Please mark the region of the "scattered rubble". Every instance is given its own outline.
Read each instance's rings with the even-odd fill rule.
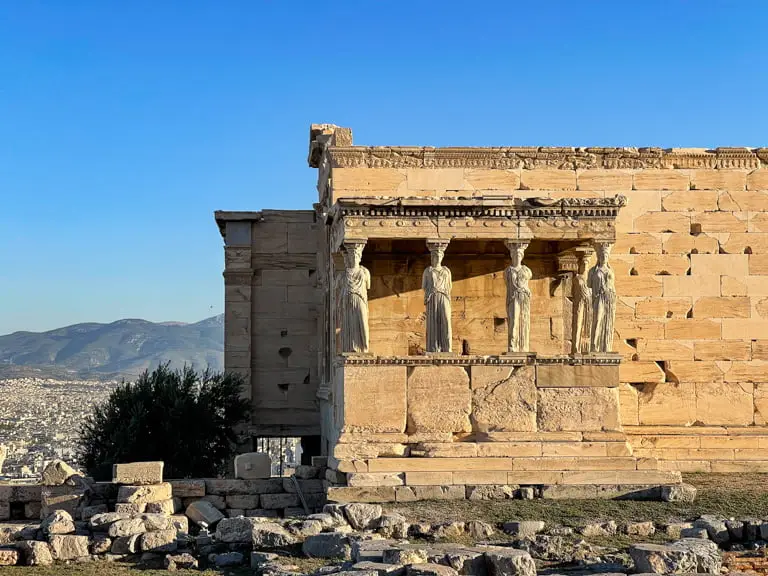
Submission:
[[[652,522],[591,522],[576,526],[553,526],[539,520],[510,519],[499,524],[477,521],[412,522],[401,513],[385,511],[381,505],[368,503],[324,504],[321,480],[325,471],[321,467],[302,466],[296,483],[281,478],[219,479],[163,481],[161,463],[137,463],[115,466],[113,483],[94,482],[62,461],[52,461],[40,474],[50,486],[0,485],[0,505],[13,503],[14,511],[35,510],[42,520],[34,523],[20,517],[16,523],[0,524],[0,565],[45,565],[67,562],[131,560],[172,571],[188,568],[252,566],[263,576],[297,576],[303,572],[290,561],[296,553],[325,562],[312,576],[404,576],[423,575],[534,576],[538,571],[577,570],[598,573],[720,573],[723,563],[722,550],[735,550],[767,546],[768,523],[761,520],[725,518],[711,515],[669,525],[657,525]],[[603,544],[618,535],[631,538],[634,545],[607,549]],[[310,507],[310,514],[293,505],[298,488]],[[673,541],[661,545],[665,537]]]

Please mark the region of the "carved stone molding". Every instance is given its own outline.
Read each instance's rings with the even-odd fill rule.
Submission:
[[[693,149],[570,147],[531,147],[463,148],[330,146],[323,151],[329,156],[331,166],[341,168],[472,168],[495,169],[530,169],[543,168],[568,170],[581,169],[642,169],[646,168],[745,169],[755,169],[768,162],[768,148],[739,148]]]
[[[426,241],[427,247],[430,252],[437,250],[441,250],[444,252],[447,248],[451,240],[446,239],[432,238],[427,238]]]
[[[541,364],[550,365],[618,365],[621,361],[620,354],[578,355],[538,356],[534,354],[528,355],[501,355],[479,356],[378,356],[340,355],[335,358],[335,364],[339,366],[348,365],[364,365],[368,366],[381,365],[385,366],[398,365],[411,366],[434,365],[454,365],[461,366],[484,365],[507,365],[516,366]]]
[[[339,199],[330,214],[331,217],[352,216],[375,218],[387,217],[404,219],[409,217],[448,218],[548,218],[563,217],[567,218],[612,219],[617,218],[620,208],[627,204],[627,198],[621,194],[605,198],[564,198],[560,199],[538,198],[478,198],[448,201],[443,200],[426,202],[419,199],[400,198],[396,201],[361,199]]]
[[[595,240],[614,241],[617,235],[613,218],[588,217],[580,218],[554,215],[536,218],[523,218],[483,216],[430,217],[426,216],[341,216],[332,221],[330,233],[332,251],[337,252],[344,241],[363,241],[370,238],[391,239],[414,239],[418,238],[507,240],[514,238],[527,241],[534,239],[588,241]]]

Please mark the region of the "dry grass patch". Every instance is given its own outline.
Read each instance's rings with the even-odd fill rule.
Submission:
[[[400,512],[410,520],[437,523],[443,522],[480,520],[491,523],[500,523],[513,520],[543,520],[549,525],[577,526],[585,523],[613,520],[617,522],[628,522],[653,521],[658,523],[679,522],[696,518],[703,514],[715,514],[728,517],[745,518],[754,516],[758,511],[768,509],[768,474],[686,474],[683,480],[697,487],[698,493],[696,501],[692,504],[617,500],[540,500],[470,501],[462,500],[403,503],[386,505],[387,510]]]

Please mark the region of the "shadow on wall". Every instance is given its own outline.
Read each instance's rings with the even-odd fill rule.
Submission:
[[[371,352],[377,355],[418,355],[424,353],[425,315],[421,277],[429,262],[429,253],[423,239],[408,240],[369,240],[361,263],[371,271],[371,288],[368,293]],[[510,261],[508,252],[502,241],[458,240],[449,243],[443,264],[451,270],[453,282],[452,301],[453,351],[462,354],[499,354],[507,351],[506,291],[504,272]],[[526,252],[524,262],[532,271],[531,349],[544,354],[560,354],[564,350],[563,317],[564,298],[558,281],[556,253],[573,245],[569,242],[549,242],[533,240]]]

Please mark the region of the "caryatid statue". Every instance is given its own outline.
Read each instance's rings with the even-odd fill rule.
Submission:
[[[422,279],[422,286],[426,311],[426,352],[452,352],[451,301],[452,277],[450,270],[442,264],[447,242],[432,242],[428,241],[427,244],[430,251],[431,265],[425,269]]]
[[[529,286],[529,282],[532,277],[532,271],[522,263],[523,257],[528,244],[523,242],[507,241],[506,243],[511,259],[511,265],[505,269],[504,276],[507,289],[506,303],[508,322],[508,352],[529,352],[530,314],[531,292]]]
[[[590,269],[588,277],[588,286],[591,291],[592,307],[591,352],[603,353],[612,352],[613,345],[614,325],[617,297],[616,293],[614,272],[608,263],[611,247],[611,243],[596,243],[596,250],[597,264]]]
[[[590,353],[591,345],[592,305],[592,293],[585,273],[589,254],[582,252],[578,254],[577,271],[573,279],[573,287],[572,296],[573,300],[572,347],[572,352],[586,354]]]
[[[340,310],[341,346],[343,353],[367,353],[369,349],[368,300],[367,293],[371,285],[370,270],[360,265],[364,243],[350,243],[344,243],[344,252],[345,270],[338,274],[338,300],[337,304]]]

